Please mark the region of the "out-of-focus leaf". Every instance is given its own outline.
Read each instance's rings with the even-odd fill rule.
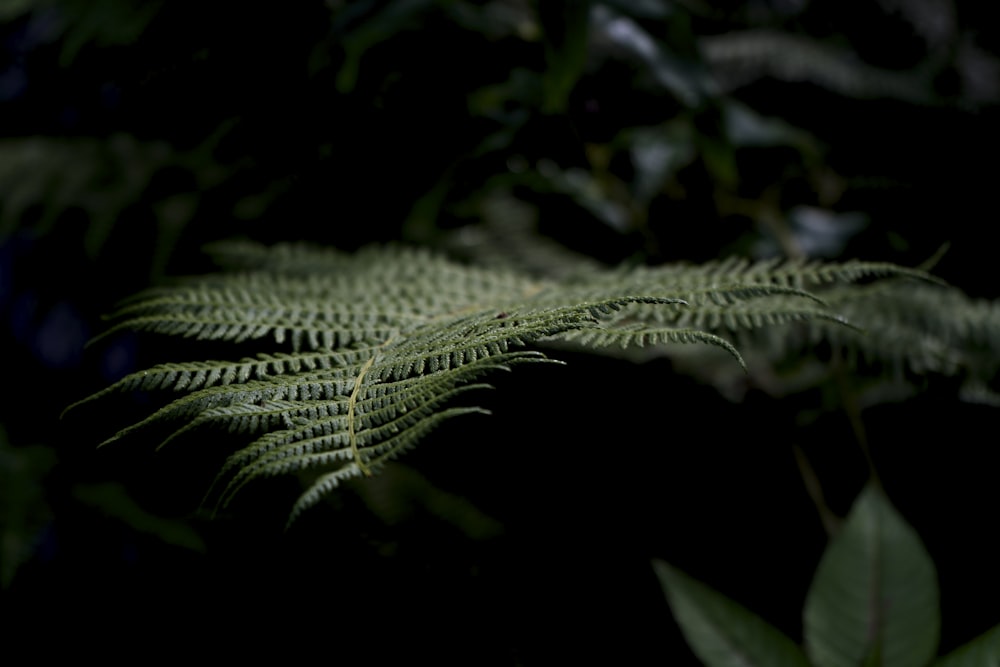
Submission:
[[[579,168],[561,169],[551,160],[541,160],[538,166],[539,174],[548,180],[552,190],[571,196],[576,203],[609,227],[623,233],[631,230],[632,215],[627,201],[622,201],[618,193],[611,192],[611,184],[601,181],[592,172]]]
[[[786,636],[759,617],[740,605],[662,561],[654,560],[653,565],[677,621],[693,651],[707,667],[809,667],[802,650]]]
[[[662,190],[665,183],[676,175],[678,171],[692,162],[696,155],[690,123],[674,123],[667,126],[637,128],[629,134],[629,148],[635,172],[632,188],[636,202],[647,206]]]
[[[10,20],[18,17],[30,11],[40,5],[39,0],[6,0],[0,4],[0,20]]]
[[[933,667],[1000,667],[1000,624],[990,630],[946,655],[935,662]]]
[[[60,66],[69,67],[83,48],[92,44],[98,47],[128,45],[136,42],[161,10],[161,0],[4,0],[0,5],[0,20],[15,18],[29,12],[45,13],[48,26],[61,36]]]
[[[342,37],[342,46],[345,52],[345,59],[336,79],[337,89],[344,94],[353,90],[358,79],[361,59],[368,50],[380,43],[388,41],[395,35],[409,28],[419,27],[418,16],[434,4],[434,0],[394,0],[383,5],[378,12],[358,25],[348,26]],[[338,19],[353,18],[357,10],[346,9]],[[367,9],[372,3],[363,3]]]
[[[81,49],[91,43],[99,47],[132,44],[138,39],[161,9],[161,2],[156,0],[4,0],[0,4],[0,21],[16,19],[31,12],[45,15],[46,31],[50,30],[61,36],[60,64],[64,67],[69,67]]]
[[[841,256],[851,239],[868,226],[868,217],[860,212],[837,212],[818,207],[808,206],[795,206],[787,213],[788,233],[796,248],[806,256],[812,258],[833,258]],[[770,256],[780,254],[782,246],[773,238],[763,238],[756,244],[755,251],[762,256]]]
[[[406,521],[419,511],[424,511],[457,529],[471,539],[486,540],[500,535],[505,530],[499,521],[483,512],[467,498],[450,492],[435,485],[415,469],[399,464],[391,464],[381,475],[353,487],[370,510],[387,524],[392,525]]]
[[[544,93],[541,110],[545,114],[560,114],[566,111],[570,95],[586,66],[588,56],[591,1],[574,1],[570,2],[540,3],[539,12],[545,41],[547,66],[544,75]]]
[[[667,19],[674,15],[677,11],[676,4],[671,2],[664,2],[660,0],[612,0],[602,3],[602,4],[612,7],[623,13],[628,15],[645,19]]]
[[[533,275],[564,279],[577,275],[584,275],[606,268],[593,257],[575,252],[566,246],[538,232],[538,212],[535,206],[517,198],[509,188],[497,187],[479,200],[475,211],[482,219],[481,223],[465,226],[449,234],[443,244],[456,256],[470,259],[478,265],[511,268]]]
[[[120,520],[135,530],[154,536],[166,543],[202,553],[205,549],[204,541],[192,527],[180,520],[163,518],[152,514],[140,507],[128,494],[120,484],[106,483],[74,486],[74,495],[80,502],[93,507],[116,519]]]
[[[534,107],[540,104],[543,87],[541,76],[527,69],[518,67],[512,69],[508,78],[503,83],[488,85],[469,93],[468,98],[468,106],[471,114],[486,117],[505,124],[519,126],[527,120],[524,107]],[[508,107],[514,107],[513,111]]]
[[[960,42],[956,54],[956,67],[962,84],[961,103],[969,108],[974,109],[980,106],[996,105],[1000,100],[1000,59],[993,53],[981,47],[972,39],[967,37]]]
[[[965,382],[960,389],[959,398],[965,402],[996,407],[1000,407],[1000,393],[988,386],[983,380],[972,379]]]
[[[80,209],[88,213],[87,251],[96,255],[122,210],[137,200],[148,185],[155,171],[166,165],[172,156],[168,146],[163,142],[144,143],[122,133],[108,139],[35,137],[7,138],[0,141],[0,191],[5,192],[0,207],[0,236],[9,234],[22,222],[26,212],[33,208],[39,209],[37,224],[39,233],[45,233],[63,211],[72,208]]]
[[[810,257],[819,257],[832,258],[840,256],[850,240],[867,226],[868,220],[864,213],[856,212],[836,212],[809,206],[798,206],[789,211],[788,217],[792,227],[792,232],[800,249]]]
[[[805,647],[815,667],[856,667],[873,659],[883,667],[926,667],[936,654],[940,631],[940,614],[935,567],[916,533],[891,506],[879,488],[870,483],[856,500],[839,534],[825,551],[807,597],[804,614]]]
[[[75,137],[71,138],[40,136],[0,138],[0,238],[30,224],[34,233],[50,233],[67,210],[85,213],[87,222],[83,246],[90,257],[98,257],[119,223],[123,211],[136,204],[150,199],[150,187],[157,175],[169,169],[182,169],[194,176],[195,186],[190,191],[170,192],[148,202],[160,225],[151,275],[166,264],[165,257],[184,228],[194,215],[204,193],[231,177],[230,168],[219,164],[212,158],[213,150],[230,126],[224,123],[214,135],[194,149],[179,153],[164,141],[141,141],[128,134],[117,133],[105,138]]]
[[[888,11],[896,14],[907,21],[912,27],[915,33],[919,35],[932,47],[944,47],[954,38],[957,31],[956,3],[951,0],[880,0],[880,4]]]
[[[708,171],[716,182],[721,184],[731,191],[735,191],[740,183],[740,176],[733,146],[726,142],[717,140],[708,136],[701,136],[698,144],[700,155]]]
[[[705,59],[711,67],[720,86],[727,92],[768,76],[787,82],[809,82],[841,95],[862,99],[895,99],[916,103],[928,103],[933,96],[928,82],[924,80],[922,73],[900,72],[879,69],[862,62],[853,52],[843,50],[812,38],[765,29],[753,29],[703,37],[699,42]]]
[[[465,29],[481,34],[492,40],[514,35],[526,41],[536,41],[540,36],[541,30],[532,3],[527,0],[491,0],[482,4],[465,2],[447,3],[445,8],[456,22]]]
[[[9,444],[4,430],[0,426],[0,589],[8,588],[18,568],[30,558],[38,535],[50,518],[50,511],[44,499],[43,478],[55,463],[55,455],[52,449],[39,445],[14,447]]]
[[[733,100],[726,100],[722,107],[724,128],[729,141],[736,147],[760,147],[791,146],[801,150],[811,148],[812,140],[808,134],[779,118],[761,115],[745,105]]]
[[[695,108],[711,95],[713,83],[702,70],[699,63],[688,61],[668,51],[662,42],[657,41],[635,21],[604,5],[596,5],[592,11],[592,24],[593,40],[598,48],[640,65],[656,84],[669,92],[686,107]]]

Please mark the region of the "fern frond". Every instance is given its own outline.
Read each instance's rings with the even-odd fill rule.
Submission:
[[[846,314],[871,333],[858,353],[874,359],[887,360],[896,368],[908,368],[916,373],[936,372],[951,374],[962,372],[970,381],[987,382],[994,380],[1000,360],[1000,302],[971,299],[955,289],[923,284],[902,285],[889,283],[850,290],[844,288],[831,295],[833,302]]]
[[[352,478],[356,478],[362,475],[361,469],[357,463],[351,462],[330,472],[324,474],[311,484],[307,491],[301,495],[292,508],[285,527],[290,527],[295,520],[306,510],[320,502],[323,497],[335,489],[344,481]]]
[[[99,445],[103,446],[119,440],[155,423],[194,417],[206,410],[250,403],[260,404],[275,400],[308,401],[330,399],[350,392],[354,385],[354,378],[347,375],[346,369],[341,369],[339,373],[329,372],[322,374],[298,374],[291,377],[257,381],[252,380],[241,384],[221,385],[201,389],[170,402],[147,417],[121,430]]]
[[[231,434],[253,433],[272,430],[281,427],[290,428],[295,425],[315,420],[320,420],[346,411],[346,400],[341,399],[326,401],[266,401],[259,403],[238,403],[223,407],[209,408],[200,412],[186,424],[165,439],[156,449],[162,448],[190,432],[219,423]]]
[[[100,391],[67,407],[64,414],[84,404],[111,394],[138,391],[155,391],[160,390],[189,391],[218,385],[241,384],[251,379],[261,380],[302,370],[322,370],[358,362],[351,353],[320,353],[284,354],[259,354],[254,358],[245,358],[235,362],[217,360],[159,364],[148,369],[129,374]]]
[[[661,267],[634,267],[618,270],[623,279],[632,285],[664,284],[666,280],[679,291],[712,288],[721,289],[727,285],[734,287],[767,286],[782,286],[803,290],[836,283],[852,283],[869,278],[910,278],[941,284],[941,280],[924,271],[883,262],[871,262],[851,260],[842,263],[788,260],[777,258],[755,261],[736,256],[695,265],[677,265]]]
[[[366,431],[362,440],[365,444],[359,447],[367,460],[363,464],[349,447],[350,437],[346,431],[338,431],[322,436],[287,444],[275,450],[269,455],[242,466],[229,482],[220,496],[219,505],[223,509],[246,484],[258,478],[303,471],[320,466],[327,467],[348,464],[368,476],[371,470],[377,470],[385,461],[414,446],[428,433],[446,420],[459,415],[474,413],[489,414],[486,410],[476,407],[457,407],[433,410],[437,405],[429,405],[426,409],[407,417],[398,424],[391,424],[370,432]]]
[[[699,329],[681,329],[651,328],[633,326],[629,327],[577,330],[569,332],[562,337],[568,340],[576,342],[586,347],[597,347],[620,346],[621,348],[640,347],[673,343],[680,344],[702,343],[721,347],[735,358],[746,373],[747,367],[742,356],[733,344],[721,337]]]
[[[698,266],[681,265],[567,272],[562,279],[521,274],[510,269],[466,267],[426,251],[400,247],[370,248],[351,254],[293,244],[270,248],[242,243],[216,246],[214,252],[238,271],[200,277],[149,290],[121,305],[104,335],[121,329],[260,346],[260,353],[234,361],[197,361],[163,364],[129,375],[70,408],[119,392],[142,391],[175,394],[162,407],[111,436],[102,445],[134,436],[153,426],[174,426],[160,446],[211,427],[252,440],[227,458],[209,492],[217,508],[226,507],[247,484],[268,476],[309,471],[320,475],[294,506],[292,519],[347,478],[371,474],[449,418],[484,410],[456,404],[469,391],[486,387],[480,377],[523,363],[550,361],[537,347],[563,340],[591,349],[698,343],[723,348],[745,369],[741,354],[725,333],[770,331],[787,322],[804,322],[810,332],[853,331],[846,323],[856,321],[841,284],[878,278],[934,280],[924,272],[880,263],[851,262],[827,264],[729,259]]]

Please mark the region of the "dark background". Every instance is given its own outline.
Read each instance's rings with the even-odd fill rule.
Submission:
[[[866,10],[818,0],[730,3],[437,2],[159,3],[36,0],[0,8],[0,297],[6,388],[0,410],[4,533],[2,606],[5,634],[42,653],[50,649],[32,638],[83,631],[94,647],[127,654],[135,641],[175,649],[207,639],[212,650],[252,654],[259,649],[364,659],[433,659],[439,664],[560,664],[607,659],[617,664],[693,663],[648,562],[661,557],[731,596],[800,641],[802,601],[827,539],[792,453],[799,446],[813,466],[834,512],[843,516],[868,477],[866,463],[843,411],[822,410],[824,386],[777,398],[751,383],[739,402],[724,399],[708,381],[660,359],[643,364],[560,351],[567,367],[526,368],[496,380],[497,391],[477,397],[494,416],[464,418],[445,427],[404,459],[384,501],[351,486],[283,532],[297,481],[281,479],[249,492],[233,513],[211,522],[195,511],[222,456],[209,442],[153,452],[150,442],[95,449],[114,419],[101,409],[60,421],[62,408],[122,375],[162,359],[161,340],[121,335],[84,348],[118,300],[167,276],[211,269],[200,248],[216,239],[307,240],[349,249],[398,239],[463,252],[461,230],[478,230],[515,198],[538,236],[607,262],[703,261],[732,254],[758,257],[781,252],[829,259],[866,258],[918,265],[949,244],[934,272],[977,298],[997,298],[993,247],[1000,61],[983,3],[918,0],[872,3]],[[944,653],[997,624],[995,407],[960,402],[954,377],[926,377],[915,397],[866,409],[867,442],[890,499],[920,534],[940,571]],[[657,169],[642,160],[644,148],[669,156]],[[747,109],[751,129],[726,124]],[[458,521],[426,498],[466,512]]]

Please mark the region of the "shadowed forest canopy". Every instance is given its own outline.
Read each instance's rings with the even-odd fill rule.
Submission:
[[[648,563],[660,557],[751,608],[799,643],[802,604],[825,545],[874,470],[892,503],[920,536],[937,568],[941,597],[941,656],[999,623],[997,611],[976,601],[1000,599],[993,535],[1000,509],[995,480],[1000,320],[993,227],[1000,142],[1000,43],[986,3],[955,0],[753,1],[313,0],[283,4],[117,0],[11,0],[0,3],[0,310],[8,387],[0,404],[0,612],[27,631],[34,611],[50,625],[89,627],[87,599],[108,600],[115,624],[152,639],[159,630],[138,618],[165,618],[168,600],[196,598],[192,625],[215,623],[215,610],[237,623],[254,618],[258,595],[297,609],[313,592],[337,598],[350,617],[404,616],[411,654],[467,664],[569,664],[601,654],[623,665],[694,661]],[[154,452],[167,433],[95,446],[160,407],[153,382],[127,379],[155,365],[291,352],[252,347],[284,325],[207,341],[164,337],[152,323],[128,331],[129,313],[160,315],[191,294],[172,292],[177,275],[214,275],[220,265],[267,283],[275,274],[295,281],[339,252],[368,271],[410,256],[401,246],[419,246],[442,297],[461,295],[454,309],[433,302],[432,317],[449,318],[482,307],[469,331],[541,321],[533,343],[579,328],[544,351],[565,364],[521,364],[453,414],[492,412],[450,420],[378,476],[346,483],[284,529],[289,509],[305,487],[296,476],[254,481],[214,520],[199,507],[233,446],[233,434],[179,439]],[[642,279],[679,266],[725,266],[712,276],[752,273],[748,266],[852,266],[857,259],[915,271],[882,291],[870,273],[843,289],[824,280],[820,297],[784,294],[797,308],[773,337],[698,308],[655,317],[711,329],[692,346],[667,335],[640,349],[594,355],[574,343],[628,339],[649,307],[693,299],[682,291],[656,293]],[[304,653],[324,643],[324,618],[274,621],[277,629],[299,632]],[[380,269],[351,312],[379,306],[399,284]],[[543,288],[606,301],[564,319]],[[247,289],[238,277],[220,299],[267,309],[267,289]],[[63,409],[126,377],[115,407]],[[434,599],[449,607],[436,621],[451,629],[444,650],[426,613]],[[147,311],[128,298],[149,287],[167,296]],[[616,300],[600,277],[647,292]],[[869,332],[858,353],[842,320]],[[384,640],[366,648],[374,658],[399,656]],[[620,327],[611,334],[588,330],[598,321]],[[320,333],[302,347],[334,346]],[[356,629],[360,641],[380,636],[376,629]],[[303,419],[287,409],[274,420]]]

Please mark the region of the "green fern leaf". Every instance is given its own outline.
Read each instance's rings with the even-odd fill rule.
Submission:
[[[445,420],[484,410],[455,404],[468,391],[485,387],[480,377],[522,363],[550,361],[538,348],[559,341],[591,348],[702,344],[723,348],[745,368],[742,357],[725,333],[752,331],[794,321],[850,330],[838,306],[846,305],[830,284],[881,277],[930,278],[923,272],[877,263],[811,264],[733,259],[696,266],[639,267],[566,273],[563,279],[538,277],[504,269],[468,267],[423,250],[392,246],[367,248],[352,254],[300,245],[261,246],[239,243],[215,245],[211,250],[236,270],[182,280],[146,291],[120,305],[103,337],[122,329],[259,347],[255,356],[224,360],[165,363],[130,375],[67,409],[72,409],[113,394],[140,391],[182,394],[101,443],[108,444],[166,425],[173,429],[161,446],[204,429],[220,429],[252,440],[227,459],[205,501],[226,508],[246,485],[268,476],[304,472],[319,475],[294,506],[293,518],[347,478],[374,474],[385,462],[412,447]]]

